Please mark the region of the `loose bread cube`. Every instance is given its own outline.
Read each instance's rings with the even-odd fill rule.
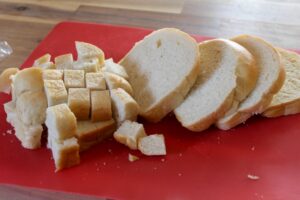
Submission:
[[[73,67],[74,69],[83,70],[87,73],[88,72],[97,72],[99,70],[100,66],[99,59],[95,58],[92,59],[82,60],[75,61],[73,64]]]
[[[127,73],[123,66],[120,65],[114,62],[112,58],[106,60],[105,59],[104,66],[101,70],[104,72],[109,72],[117,75],[122,77],[127,80],[129,79],[127,78],[129,78]]]
[[[78,121],[77,126],[76,136],[80,145],[80,151],[86,150],[87,149],[93,145],[98,143],[99,142],[100,142],[106,138],[111,136],[116,129],[116,124],[114,120],[110,118],[110,120],[98,122],[92,123],[94,122],[88,121]]]
[[[94,45],[88,43],[77,41],[76,40],[75,44],[77,52],[78,58],[78,60],[86,60],[96,58],[99,60],[99,64],[102,66],[104,63],[104,52],[99,48]]]
[[[111,119],[112,117],[111,98],[108,90],[104,90],[106,91],[91,91],[91,120],[92,122],[103,121]]]
[[[84,70],[64,70],[64,79],[65,87],[68,88],[84,88],[85,86],[85,81]]]
[[[48,106],[52,106],[57,105],[62,103],[66,103],[68,98],[67,91],[62,80],[44,80],[44,85],[45,91],[47,98]]]
[[[52,142],[52,153],[55,163],[56,172],[69,167],[76,165],[80,163],[79,149],[79,145],[76,138],[74,137],[73,137],[62,141],[52,139],[51,144]]]
[[[46,80],[63,80],[63,70],[45,69],[47,70],[43,70],[43,79]]]
[[[87,88],[70,88],[69,90],[68,101],[68,105],[72,111],[75,115],[78,120],[85,120],[89,119],[90,107],[90,90]]]
[[[154,155],[166,155],[166,148],[165,144],[164,137],[162,134],[155,134],[144,137],[142,137],[138,142],[138,149],[145,155],[151,156]]]
[[[106,83],[102,73],[86,73],[86,87],[91,89],[92,90],[105,90],[106,88]]]
[[[55,59],[55,64],[57,69],[73,69],[73,56],[70,52],[69,54],[66,54],[58,56]]]
[[[127,80],[122,77],[112,73],[108,72],[104,72],[104,77],[106,81],[107,86],[110,90],[120,88],[124,89],[128,94],[132,95],[133,93],[133,92],[132,88],[130,84]]]
[[[119,142],[129,147],[129,148],[134,150],[138,148],[138,140],[143,137],[147,136],[144,129],[143,124],[139,124],[139,123],[127,120],[125,121],[124,121],[114,134],[114,138]]]
[[[114,89],[110,91],[111,95],[112,105],[113,115],[119,125],[126,120],[129,120],[136,121],[137,116],[139,113],[139,106],[135,100],[124,90],[120,88],[116,89]]]
[[[76,131],[77,127],[76,117],[70,109],[66,104],[61,104],[53,106],[47,108],[46,115],[46,119],[45,123],[48,129],[48,133],[49,137],[47,138],[53,138],[57,140],[62,140],[70,138],[75,136]]]

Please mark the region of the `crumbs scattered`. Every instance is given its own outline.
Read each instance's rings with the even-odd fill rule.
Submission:
[[[251,149],[251,151],[255,151],[255,146],[252,146]]]
[[[103,162],[103,165],[106,166],[106,162]]]
[[[12,134],[12,130],[7,130],[6,133],[10,135]]]
[[[165,159],[163,158],[162,157],[161,162],[165,162]]]
[[[139,160],[139,157],[136,156],[129,153],[128,156],[128,160],[131,162],[135,162],[133,161]]]
[[[217,143],[220,144],[220,136],[218,136],[217,139]]]
[[[182,173],[178,173],[178,176],[181,177],[182,175]]]
[[[112,153],[112,149],[108,149],[108,151],[111,155]]]
[[[100,170],[99,166],[98,168],[97,166],[96,171],[99,172]]]
[[[182,157],[182,153],[179,153],[179,157]]]
[[[258,180],[261,178],[259,176],[248,174],[247,177],[249,179],[254,180]]]
[[[153,170],[157,170],[157,167],[154,167]]]

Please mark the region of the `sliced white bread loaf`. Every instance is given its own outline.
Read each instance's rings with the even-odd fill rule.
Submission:
[[[139,113],[139,106],[135,100],[124,90],[121,88],[116,88],[118,89],[113,89],[110,91],[112,104],[113,117],[117,122],[118,126],[122,124],[125,120],[129,120],[134,121],[136,120]]]
[[[149,121],[157,122],[165,116],[180,104],[194,83],[200,70],[199,61],[199,53],[197,44],[195,40],[187,34],[179,30],[171,28],[165,28],[153,32],[135,45],[119,63],[124,67],[129,77],[129,81],[133,89],[133,96],[138,103],[141,109],[141,115]]]
[[[254,89],[246,99],[241,103],[236,111],[227,113],[226,116],[219,120],[216,124],[219,129],[227,130],[239,124],[244,122],[253,115],[262,113],[266,109],[270,103],[274,94],[278,92],[282,86],[285,78],[285,74],[284,70],[279,53],[277,51],[273,46],[260,38],[248,35],[241,35],[231,39],[234,41],[245,47],[254,57],[256,61],[259,72],[257,83]]]
[[[277,48],[281,56],[282,61],[286,72],[286,76],[284,84],[277,94],[275,94],[270,104],[267,108],[262,114],[263,116],[268,117],[276,117],[286,115],[295,114],[300,112],[300,55],[294,52],[286,50],[279,48]]]
[[[252,55],[244,48],[236,43],[229,40],[221,39],[214,39],[199,44],[200,59],[200,63],[202,70],[196,82],[191,91],[183,103],[176,108],[174,112],[177,118],[183,126],[193,131],[201,131],[207,129],[210,125],[214,124],[216,120],[224,115],[233,104],[241,102],[249,93],[255,85],[258,72]]]

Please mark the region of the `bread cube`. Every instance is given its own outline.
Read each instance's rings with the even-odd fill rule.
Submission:
[[[44,87],[47,99],[48,105],[48,106],[52,106],[67,102],[68,96],[67,91],[62,80],[44,80]]]
[[[104,72],[109,72],[117,75],[122,77],[127,80],[129,79],[129,77],[126,71],[123,66],[120,65],[114,62],[112,58],[105,60],[104,65],[104,66],[101,70]]]
[[[82,70],[64,70],[64,79],[65,87],[68,88],[84,88],[85,86],[85,80],[84,71]]]
[[[126,120],[136,121],[137,117],[137,116],[139,113],[139,106],[135,100],[124,90],[120,88],[116,89],[114,89],[110,91],[111,95],[112,105],[113,115],[114,117],[117,121],[118,125],[119,125]]]
[[[166,148],[164,138],[165,137],[161,134],[155,134],[140,138],[138,142],[138,149],[145,155],[151,156],[154,155],[166,155]]]
[[[73,64],[73,68],[79,70],[83,70],[87,73],[88,72],[97,72],[99,70],[100,66],[99,60],[96,58],[92,58],[94,59],[81,60],[75,61]]]
[[[101,66],[104,64],[104,53],[101,49],[94,45],[88,43],[77,41],[76,40],[75,44],[78,57],[78,60],[86,60],[96,58]]]
[[[85,120],[89,119],[90,107],[90,90],[87,88],[70,88],[69,91],[68,101],[68,105],[72,111],[75,115],[78,120]]]
[[[129,148],[134,150],[138,148],[138,140],[141,138],[146,136],[145,130],[144,129],[143,124],[138,123],[133,121],[125,120],[127,121],[124,121],[114,134],[114,138],[119,142],[129,147]]]
[[[66,54],[55,57],[55,63],[56,69],[73,69],[73,56],[70,52],[69,54]]]
[[[106,91],[91,91],[91,121],[95,122],[108,120],[112,118],[112,117],[111,98],[108,90],[104,90]]]
[[[133,94],[133,90],[130,84],[127,80],[122,77],[112,73],[108,72],[104,72],[104,77],[106,81],[107,86],[109,89],[110,90],[120,88],[124,89],[127,93],[131,95]]]
[[[46,69],[44,70],[43,71],[43,79],[46,80],[63,80],[63,70],[62,70]]]
[[[76,165],[80,163],[79,149],[79,145],[76,138],[74,137],[73,137],[68,139],[60,141],[59,140],[51,139],[52,149],[51,147],[53,157],[55,164],[56,172],[69,167]]]
[[[67,105],[68,104],[61,104],[53,106],[47,108],[46,113],[46,119],[45,123],[48,129],[48,138],[53,138],[57,140],[62,140],[70,138],[75,136],[76,131],[77,127],[76,117]]]
[[[105,90],[106,88],[106,83],[102,73],[86,73],[86,87],[91,89],[92,90]]]

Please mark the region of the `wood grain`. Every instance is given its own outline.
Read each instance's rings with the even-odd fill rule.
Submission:
[[[296,0],[254,0],[250,1],[230,0],[155,0],[151,1],[143,0],[89,0],[85,1],[75,0],[58,1],[52,0],[0,0],[0,40],[7,40],[12,47],[14,51],[12,55],[0,63],[0,72],[7,67],[17,67],[21,65],[31,52],[53,27],[56,23],[67,20],[71,20],[133,26],[155,29],[165,27],[176,27],[190,33],[216,37],[224,37],[228,38],[238,34],[246,33],[256,35],[264,38],[277,46],[293,49],[300,49],[300,1]],[[75,199],[94,199],[76,195],[66,194],[60,194],[47,191],[36,190],[20,187],[1,185],[0,192],[1,199],[55,199]]]

